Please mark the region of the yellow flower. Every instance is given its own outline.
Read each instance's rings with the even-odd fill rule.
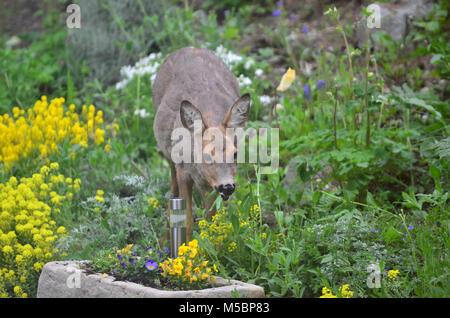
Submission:
[[[284,91],[288,89],[292,84],[295,79],[295,70],[294,70],[289,67],[287,71],[282,77],[281,81],[279,85],[276,89],[278,91]]]
[[[197,254],[197,249],[193,249],[192,251],[191,249],[191,252],[189,256],[191,258],[195,258]]]
[[[388,277],[389,281],[395,280],[400,272],[398,271],[400,270],[389,270],[388,273]]]
[[[347,284],[345,284],[339,288],[339,291],[343,298],[349,298],[353,297],[354,293],[354,292],[349,289],[349,285]]]
[[[153,207],[153,208],[157,208],[159,205],[159,200],[156,198],[152,197],[148,199],[148,201],[149,205]]]
[[[58,235],[59,234],[62,234],[66,232],[66,228],[64,226],[60,226],[57,230]]]
[[[183,243],[184,244],[180,246],[178,250],[178,255],[181,256],[182,256],[190,249]]]
[[[189,244],[189,248],[192,249],[196,249],[198,246],[198,241],[194,239],[195,240],[190,241]]]
[[[23,292],[22,288],[19,286],[15,286],[13,290],[15,292],[13,293],[20,297],[21,295],[22,297]]]
[[[133,244],[130,244],[122,250],[124,253],[128,252],[133,246]]]
[[[329,288],[325,287],[323,287],[322,290],[322,296],[318,297],[321,298],[338,298],[337,296],[332,294],[332,292]]]
[[[11,246],[7,245],[3,247],[3,253],[6,254],[13,253],[13,250]]]

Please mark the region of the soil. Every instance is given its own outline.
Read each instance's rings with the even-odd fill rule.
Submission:
[[[41,10],[45,10],[46,2],[39,0],[4,0],[0,2],[0,35],[7,35],[9,36],[18,35],[25,32],[39,32],[43,30],[43,22],[44,14],[37,14]]]
[[[110,273],[105,273],[109,276],[114,277],[115,281],[119,281],[130,282],[138,284],[147,287],[155,288],[155,289],[171,291],[191,290],[193,288],[182,287],[172,284],[168,279],[161,276],[157,279],[151,280],[148,276],[142,275],[130,277],[126,277],[121,275]],[[87,275],[94,274],[100,274],[93,269],[93,268],[86,264],[84,264],[82,269]],[[212,288],[213,286],[210,284],[206,284],[202,289]]]

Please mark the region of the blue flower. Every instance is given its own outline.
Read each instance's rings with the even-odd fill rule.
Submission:
[[[321,89],[321,88],[325,87],[326,83],[325,80],[319,80],[317,83],[317,89]]]
[[[279,6],[283,5],[283,1],[279,0],[281,1],[277,1],[276,4],[278,6]]]
[[[275,9],[272,14],[273,17],[277,17],[281,15],[281,10],[277,9]]]
[[[223,12],[226,17],[230,12],[230,11],[228,8],[227,10],[223,10],[225,11]]]
[[[301,32],[304,34],[308,33],[308,29],[309,30],[307,26],[303,26]]]
[[[149,246],[149,247],[145,249],[145,253],[146,252],[152,251],[152,246]]]
[[[121,263],[122,267],[124,267],[125,269],[126,265],[124,262],[123,262]]]
[[[291,14],[287,17],[291,20],[293,20],[297,17],[296,16],[295,14]]]
[[[155,261],[150,259],[149,261],[148,259],[145,265],[145,266],[149,271],[153,271],[154,270],[158,267],[158,263]]]
[[[311,96],[310,91],[310,84],[308,83],[306,83],[303,90],[304,94],[305,99],[306,98],[309,98]]]
[[[134,260],[136,260],[134,258],[130,258],[128,259],[131,264],[134,264]]]
[[[408,230],[413,230],[414,228],[411,224],[408,228]]]
[[[122,262],[123,257],[119,254],[117,254],[117,256],[120,262],[121,260]]]

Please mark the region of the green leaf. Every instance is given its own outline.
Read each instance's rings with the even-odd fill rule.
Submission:
[[[431,165],[430,168],[430,173],[433,179],[435,180],[439,180],[441,177],[441,173],[439,169],[434,165]]]
[[[328,255],[323,256],[321,260],[321,264],[329,263],[333,260],[333,256],[330,254],[326,254]]]
[[[387,231],[382,234],[383,239],[389,244],[401,236],[402,233],[398,231],[392,226],[390,226]]]
[[[412,98],[406,97],[408,98],[403,98],[404,102],[423,108],[427,110],[434,115],[440,120],[442,119],[442,116],[440,112],[438,111],[433,107],[425,103],[425,101],[415,97],[410,97]]]

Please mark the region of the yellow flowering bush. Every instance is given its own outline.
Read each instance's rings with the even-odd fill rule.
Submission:
[[[97,145],[102,145],[105,141],[104,136],[106,130],[102,129],[103,119],[103,114],[101,110],[96,111],[93,105],[82,107],[81,116],[75,112],[76,106],[72,104],[66,110],[64,106],[65,98],[56,98],[48,102],[46,96],[42,96],[34,105],[26,111],[15,106],[12,111],[12,117],[8,114],[0,115],[0,156],[0,164],[2,163],[8,168],[21,159],[33,155],[43,158],[58,152],[58,147],[66,142],[75,145],[87,146],[89,138]],[[118,128],[118,124],[113,124],[114,133]]]
[[[73,180],[57,173],[60,166],[56,163],[52,163],[48,166],[43,166],[39,172],[28,178],[22,177],[20,181],[13,177],[6,182],[0,184],[0,297],[27,297],[35,294],[38,277],[43,266],[46,262],[53,261],[59,257],[56,247],[56,240],[66,234],[66,229],[62,226],[58,226],[52,218],[52,214],[59,213],[64,201],[71,200],[75,192],[79,190],[81,181],[77,179]]]
[[[236,242],[232,241],[228,242],[227,239],[233,231],[233,227],[227,218],[227,214],[225,208],[217,211],[210,222],[204,219],[199,222],[200,233],[200,237],[209,241],[218,249],[225,248],[229,252],[233,252],[237,247]],[[255,229],[257,221],[259,217],[260,210],[258,205],[256,204],[250,207],[250,212],[246,217],[243,213],[239,212],[239,224],[241,228],[248,228]],[[264,237],[266,233],[262,233]]]
[[[212,268],[207,266],[209,262],[203,258],[203,254],[198,245],[198,240],[191,240],[188,245],[184,244],[179,247],[179,253],[177,258],[173,259],[170,258],[159,265],[162,270],[162,276],[179,285],[191,285],[200,286],[205,283],[215,280],[215,276],[211,276],[212,271],[218,272],[216,265],[214,264]]]

